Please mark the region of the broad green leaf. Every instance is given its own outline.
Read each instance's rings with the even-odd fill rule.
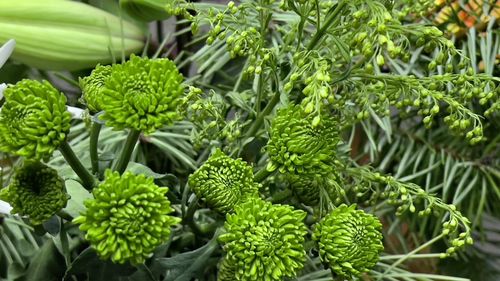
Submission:
[[[79,216],[81,212],[85,211],[85,207],[83,203],[86,199],[90,199],[94,197],[78,182],[73,180],[67,180],[65,183],[67,192],[71,197],[67,204],[66,208],[63,210],[73,217]]]

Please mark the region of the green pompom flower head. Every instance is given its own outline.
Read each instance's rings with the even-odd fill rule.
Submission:
[[[219,237],[219,241],[223,244],[223,248],[227,253],[225,258],[227,263],[224,268],[234,270],[234,280],[250,281],[265,280],[281,280],[285,277],[293,277],[304,266],[306,255],[304,248],[304,243],[307,229],[303,221],[307,213],[300,210],[295,210],[289,205],[275,205],[260,199],[251,199],[235,207],[235,213],[227,215],[225,226],[226,232]],[[219,276],[228,276],[223,271]]]
[[[324,175],[330,174],[333,169],[332,161],[334,160],[336,147],[339,140],[337,131],[338,129],[338,124],[332,117],[325,115],[321,116],[318,122],[316,117],[305,113],[303,109],[297,105],[290,105],[278,111],[272,123],[270,137],[266,149],[269,155],[270,161],[267,167],[268,172],[277,169],[282,173],[297,175],[305,174]]]
[[[127,128],[147,133],[152,133],[157,129],[172,122],[180,117],[176,110],[182,100],[181,96],[184,90],[183,78],[173,62],[167,59],[151,59],[132,56],[129,61],[112,67],[110,76],[105,81],[104,87],[101,91],[103,99],[98,103],[105,112],[101,117],[110,127],[119,130]]]
[[[232,211],[234,206],[252,197],[258,197],[259,184],[254,182],[254,175],[251,167],[241,159],[234,159],[226,155],[218,148],[203,165],[194,173],[189,177],[189,184],[198,197],[202,198],[213,209],[222,213],[226,213]]]
[[[179,219],[168,215],[173,211],[166,195],[168,188],[164,187],[159,187],[153,182],[153,178],[148,178],[143,175],[135,175],[126,171],[121,177],[118,173],[107,170],[105,174],[105,180],[91,192],[95,198],[85,201],[86,211],[73,221],[80,225],[80,229],[87,232],[85,237],[103,259],[110,259],[116,263],[124,263],[129,261],[133,264],[141,264],[152,254],[156,247],[168,240],[171,232],[170,227],[180,221]]]
[[[383,228],[378,218],[361,210],[356,210],[356,205],[347,206],[341,205],[326,216],[315,226],[313,237],[319,244],[319,251],[321,260],[329,265],[333,272],[340,276],[346,277],[354,277],[359,276],[364,272],[368,272],[379,261],[380,253],[383,249],[381,228]]]
[[[38,160],[50,157],[53,152],[65,141],[70,128],[71,115],[66,108],[66,97],[56,89],[48,81],[38,81],[25,79],[14,85],[10,85],[4,92],[6,100],[0,113],[0,150],[6,152],[29,158]]]
[[[106,81],[110,76],[112,72],[112,66],[97,65],[95,69],[92,71],[90,76],[82,78],[80,78],[79,83],[80,87],[82,90],[82,100],[87,106],[90,112],[95,113],[103,110],[100,104],[101,100],[102,90],[104,86]]]
[[[58,176],[57,171],[37,161],[26,161],[22,167],[18,169],[9,186],[0,191],[0,199],[4,200],[10,203],[13,208],[12,213],[16,213],[28,216],[30,220],[33,224],[40,224],[47,220],[66,206],[69,196],[66,192],[63,179]]]

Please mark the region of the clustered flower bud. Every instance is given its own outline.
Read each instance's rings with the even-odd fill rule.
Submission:
[[[70,197],[66,192],[63,179],[59,177],[57,171],[37,161],[26,161],[22,167],[17,170],[11,182],[8,186],[0,191],[0,199],[10,203],[13,208],[12,213],[16,213],[28,216],[31,222],[36,225],[42,223],[50,218],[59,211],[65,207],[67,202]]]
[[[151,59],[131,56],[130,60],[122,64],[113,66],[112,70],[101,91],[101,99],[99,103],[105,113],[100,118],[116,130],[128,128],[147,133],[152,133],[157,129],[179,118],[176,110],[181,100],[180,98],[184,91],[183,78],[174,63],[168,59]]]
[[[50,157],[54,151],[65,141],[70,129],[71,114],[66,110],[66,97],[56,89],[48,81],[38,81],[25,79],[14,85],[9,86],[4,93],[6,101],[0,112],[0,151],[7,152],[28,158],[39,159]]]
[[[251,167],[241,159],[234,159],[226,155],[218,148],[201,167],[189,177],[189,184],[197,196],[201,198],[213,209],[222,213],[231,212],[235,205],[239,204],[250,198],[258,197],[259,184],[254,182],[254,175]]]
[[[225,252],[228,265],[234,272],[234,280],[250,281],[271,280],[281,280],[285,277],[293,277],[304,266],[306,255],[304,248],[305,235],[307,234],[307,228],[303,221],[306,215],[305,211],[295,210],[289,205],[274,205],[269,202],[258,199],[252,199],[235,207],[235,214],[227,214],[225,226],[226,232],[219,237]],[[227,273],[218,273],[222,275]]]
[[[159,187],[153,182],[153,178],[148,178],[143,175],[135,175],[127,171],[121,177],[118,172],[107,170],[105,174],[105,180],[96,188],[92,192],[94,198],[84,201],[86,209],[80,216],[74,219],[74,223],[80,224],[80,230],[86,232],[85,238],[97,252],[102,259],[110,259],[116,263],[124,263],[128,261],[134,264],[142,264],[146,258],[151,256],[156,247],[168,240],[171,232],[170,227],[181,220],[169,215],[173,210],[166,196],[168,187]]]
[[[279,110],[273,121],[271,126],[270,137],[266,147],[270,161],[267,167],[268,172],[278,169],[280,173],[294,174],[296,175],[309,174],[326,175],[331,174],[333,168],[332,166],[335,156],[336,147],[339,141],[338,132],[338,124],[331,116],[327,115],[313,116],[306,114],[300,106],[293,104]]]
[[[318,242],[320,256],[321,260],[327,264],[335,274],[347,278],[357,277],[373,268],[378,261],[383,248],[382,239],[383,237],[381,232],[382,226],[378,218],[361,210],[356,210],[356,205],[347,206],[343,204],[335,209],[314,226],[313,239]]]

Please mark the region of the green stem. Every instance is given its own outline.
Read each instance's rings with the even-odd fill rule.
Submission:
[[[81,180],[83,185],[86,189],[91,190],[95,185],[95,179],[83,165],[75,154],[70,146],[67,141],[64,141],[59,148],[61,153],[67,162],[73,170],[78,176]]]
[[[328,16],[325,20],[325,22],[321,28],[315,33],[308,46],[308,50],[312,50],[318,44],[320,40],[326,32],[328,28],[332,25],[337,18],[338,15],[345,6],[347,5],[345,1],[341,1],[336,5],[334,9]]]
[[[257,114],[260,112],[262,98],[264,85],[263,80],[263,73],[260,73],[258,79],[257,88],[256,101],[255,106],[255,110]]]
[[[98,144],[99,134],[102,127],[102,124],[101,124],[97,122],[93,122],[91,129],[90,136],[90,152],[91,164],[92,172],[95,176],[99,171],[98,158],[98,147],[97,149]]]
[[[264,168],[260,170],[255,174],[254,179],[257,182],[261,182],[267,178],[273,172],[269,172],[264,166]]]
[[[280,99],[280,92],[277,91],[271,100],[266,106],[262,112],[258,115],[255,121],[252,126],[247,133],[246,136],[249,137],[255,136],[255,135],[259,129],[260,129],[265,117],[271,112],[279,101]]]
[[[138,139],[140,135],[140,131],[135,130],[131,129],[128,135],[125,143],[120,155],[118,159],[114,164],[113,169],[113,171],[117,171],[121,174],[123,173],[128,165],[129,162],[133,151]]]

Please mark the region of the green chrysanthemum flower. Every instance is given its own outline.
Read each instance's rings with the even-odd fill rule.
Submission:
[[[66,206],[69,196],[66,192],[63,179],[58,176],[57,171],[37,161],[26,161],[22,167],[18,169],[9,186],[0,191],[0,199],[10,203],[13,208],[12,213],[16,213],[28,216],[33,224],[40,224],[47,220]]]
[[[202,198],[212,208],[217,211],[224,213],[230,212],[234,206],[252,197],[258,197],[259,184],[254,182],[254,177],[252,169],[247,163],[240,159],[234,159],[226,155],[218,148],[203,165],[194,173],[189,177],[189,183],[198,197]]]
[[[81,224],[80,229],[87,232],[85,237],[103,259],[110,259],[117,263],[123,263],[129,261],[134,264],[143,263],[153,252],[157,246],[168,240],[171,232],[170,227],[180,221],[180,219],[167,215],[173,211],[169,201],[165,195],[169,189],[165,187],[159,187],[153,182],[153,178],[147,178],[143,175],[135,175],[126,171],[121,177],[118,173],[107,170],[105,174],[105,180],[96,188],[92,192],[94,199],[85,201],[86,211],[80,216],[74,219],[74,223]]]
[[[157,129],[179,118],[176,109],[182,101],[181,97],[184,87],[182,83],[183,77],[179,72],[174,63],[167,59],[151,59],[132,56],[130,60],[120,65],[113,66],[110,77],[105,81],[105,85],[101,92],[103,97],[99,103],[105,113],[100,117],[110,126],[116,129],[121,129],[128,128],[147,133],[152,133]]]
[[[231,264],[228,260],[229,259],[224,258],[220,263],[218,272],[217,277],[217,281],[234,281],[235,275],[236,275],[235,266]]]
[[[52,86],[49,82],[45,81],[41,82],[33,80],[29,80],[25,79],[14,85],[9,86],[4,93],[6,100],[0,113],[0,150],[29,158],[33,158],[37,160],[48,157],[53,153],[66,138],[70,128],[71,115],[66,108],[66,97]]]
[[[356,210],[356,205],[347,206],[341,205],[326,216],[315,227],[313,238],[319,245],[319,250],[322,261],[328,264],[333,271],[337,274],[344,277],[357,276],[372,269],[379,259],[380,253],[383,249],[381,228],[382,226],[378,218],[361,210]]]
[[[87,106],[90,111],[94,113],[102,110],[100,103],[102,99],[102,93],[101,93],[106,81],[110,76],[112,72],[112,66],[97,65],[95,69],[91,73],[91,75],[84,78],[80,78],[79,83],[82,90],[82,97],[83,101]]]
[[[285,277],[292,277],[304,266],[306,255],[304,248],[304,241],[307,233],[307,229],[303,221],[307,213],[300,210],[295,210],[289,205],[275,205],[260,199],[251,199],[235,207],[235,213],[227,215],[225,226],[226,232],[219,237],[219,241],[223,244],[223,248],[226,252],[227,262],[234,267],[235,273],[234,280],[248,281],[255,280],[281,280]]]
[[[321,116],[321,120],[317,125],[313,121],[315,117],[304,113],[303,109],[297,105],[291,105],[279,110],[272,123],[271,128],[270,137],[266,149],[269,155],[270,161],[267,167],[267,171],[274,171],[277,167],[281,173],[293,174],[298,175],[305,174],[328,175],[333,169],[332,162],[334,158],[337,144],[339,141],[337,130],[338,130],[338,123],[331,117],[325,115]]]

